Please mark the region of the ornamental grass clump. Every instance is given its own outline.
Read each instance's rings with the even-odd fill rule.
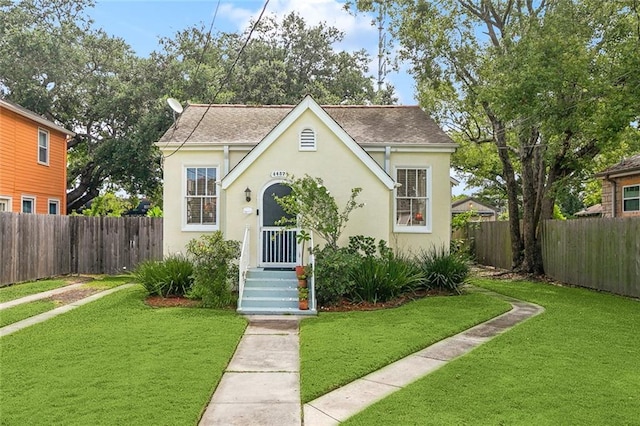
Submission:
[[[194,263],[194,285],[189,297],[201,299],[204,307],[222,308],[232,306],[236,301],[236,296],[233,291],[238,286],[238,267],[237,263],[240,253],[240,245],[239,241],[224,240],[222,232],[218,231],[211,234],[204,235],[197,239],[193,239],[187,243],[187,251]]]
[[[160,261],[145,261],[138,265],[133,274],[137,281],[141,283],[145,288],[150,296],[159,296],[163,297],[176,296],[183,296],[190,292],[193,285],[193,264],[184,256],[180,254],[173,254]]]
[[[418,261],[421,268],[423,276],[422,287],[427,288],[437,288],[455,292],[461,294],[460,287],[465,283],[469,273],[469,265],[466,257],[458,254],[451,253],[443,247],[438,248],[433,248],[428,251],[423,251],[418,257]]]

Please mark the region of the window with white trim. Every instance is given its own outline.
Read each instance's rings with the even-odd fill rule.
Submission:
[[[623,212],[635,212],[640,211],[640,185],[634,185],[630,186],[623,186]]]
[[[186,227],[200,226],[213,227],[218,225],[218,198],[216,182],[217,176],[217,167],[185,167],[185,199]]]
[[[59,206],[60,204],[59,200],[49,199],[48,204],[48,210],[49,214],[54,215],[58,215],[60,214],[60,210]]]
[[[395,216],[395,229],[400,231],[404,230],[408,232],[413,230],[418,231],[428,231],[430,220],[429,216],[430,208],[429,204],[430,200],[428,181],[429,172],[428,168],[396,168],[396,181],[399,185],[396,189]]]
[[[24,213],[35,213],[35,199],[36,198],[32,197],[23,196],[21,200],[22,204],[21,212]]]
[[[316,135],[314,131],[309,128],[305,128],[300,132],[299,147],[299,151],[316,151]]]
[[[38,129],[38,162],[45,165],[49,165],[49,132],[43,129]]]
[[[11,204],[11,198],[9,197],[0,197],[0,212],[10,212],[12,207]]]

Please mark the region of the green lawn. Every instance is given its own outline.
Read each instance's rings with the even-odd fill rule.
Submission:
[[[584,289],[561,287],[538,283],[498,281],[477,278],[477,285],[514,297],[544,306],[545,312],[519,325],[433,373],[365,410],[348,421],[348,425],[418,425],[427,424],[446,425],[481,424],[500,425],[583,425],[623,425],[640,424],[640,357],[640,302]]]
[[[179,425],[196,424],[234,351],[246,325],[246,321],[231,311],[180,308],[154,309],[144,305],[145,290],[138,286],[118,292],[45,322],[4,337],[0,341],[0,409],[3,425],[39,424],[90,425],[107,424],[164,424]]]
[[[11,324],[39,314],[53,309],[56,307],[56,303],[51,300],[38,300],[30,303],[22,304],[9,308],[0,311],[0,327],[4,327]]]
[[[0,303],[21,298],[26,296],[70,285],[68,281],[58,279],[56,280],[46,280],[17,284],[6,287],[0,288]]]
[[[316,318],[305,319],[301,324],[300,335],[301,357],[301,396],[303,402],[308,402],[328,392],[447,337],[507,311],[511,308],[508,303],[480,294],[468,294],[462,296],[430,297],[415,301],[395,309],[363,312],[333,313],[322,313]]]

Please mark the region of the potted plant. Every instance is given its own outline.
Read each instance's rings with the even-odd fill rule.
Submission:
[[[301,244],[301,260],[300,265],[296,266],[296,274],[299,278],[301,275],[305,275],[304,268],[304,255],[305,243],[311,239],[309,232],[305,230],[300,230],[296,235],[297,244]]]
[[[306,288],[307,286],[307,275],[306,275],[303,273],[297,276],[298,282],[298,287],[302,288]]]
[[[308,296],[309,292],[308,288],[304,287],[304,288],[300,287],[299,289],[298,287],[299,303],[299,309],[302,310],[307,310],[309,309],[308,304]]]

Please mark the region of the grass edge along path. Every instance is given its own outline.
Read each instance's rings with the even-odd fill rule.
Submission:
[[[379,402],[346,421],[346,425],[423,424],[445,425],[454,424],[503,424],[518,425],[543,424],[637,424],[640,401],[637,391],[640,386],[640,371],[632,360],[637,357],[638,316],[640,312],[640,303],[635,300],[585,289],[564,287],[541,283],[502,281],[486,279],[473,279],[472,284],[503,294],[543,306],[545,312],[519,325]]]
[[[137,286],[110,295],[72,311],[5,337],[1,338],[0,404],[4,424],[56,424],[75,425],[98,424],[196,424],[199,419],[236,348],[247,322],[232,311],[185,308],[153,309],[144,304],[145,290]]]
[[[50,280],[45,280],[14,284],[0,288],[0,303],[2,303],[50,290],[61,288],[75,283],[73,280],[63,279],[52,279]]]
[[[411,302],[397,308],[372,311],[321,313],[318,317],[305,319],[300,324],[301,382],[301,399],[305,403],[368,374],[443,339],[510,310],[508,303],[480,293],[471,293],[460,296],[429,297]]]
[[[0,328],[10,325],[42,313],[47,312],[58,307],[54,301],[45,299],[46,300],[39,300],[19,305],[6,309],[0,310]]]

